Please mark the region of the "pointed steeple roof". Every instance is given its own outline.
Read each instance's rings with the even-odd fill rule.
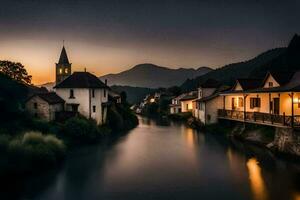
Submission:
[[[68,58],[66,51],[64,46],[63,46],[60,56],[58,64],[70,64]]]

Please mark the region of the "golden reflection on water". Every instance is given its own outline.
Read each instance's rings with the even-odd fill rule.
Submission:
[[[192,149],[194,149],[194,148],[199,146],[200,143],[204,143],[204,135],[202,134],[198,134],[195,130],[190,128],[182,127],[182,133],[184,137],[188,147]]]
[[[247,161],[247,167],[249,174],[250,183],[251,187],[254,197],[255,200],[263,200],[267,199],[267,194],[264,181],[262,177],[260,165],[259,167],[258,162],[255,158],[252,158]]]

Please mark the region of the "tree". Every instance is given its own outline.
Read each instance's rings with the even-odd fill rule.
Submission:
[[[121,101],[124,105],[125,104],[127,103],[127,93],[124,91],[123,91],[120,93]]]
[[[31,84],[31,82],[32,76],[28,75],[28,74],[25,68],[21,63],[17,63],[9,61],[1,61],[0,59],[0,72],[9,77],[17,81],[22,83]]]
[[[177,86],[173,86],[171,87],[170,87],[167,89],[169,93],[170,92],[172,95],[176,96],[179,96],[182,92],[181,88]]]

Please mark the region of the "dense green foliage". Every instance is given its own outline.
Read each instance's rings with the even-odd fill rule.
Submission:
[[[103,136],[109,132],[109,130],[104,128],[105,127],[98,127],[96,121],[82,117],[76,117],[68,119],[63,125],[62,128],[62,131],[58,134],[68,142],[68,144],[89,143],[93,143],[98,141]]]
[[[32,76],[28,75],[28,74],[25,68],[21,63],[17,63],[9,61],[1,61],[0,59],[0,73],[1,73],[11,78],[16,81],[21,83],[30,84],[31,82]]]
[[[137,126],[138,124],[138,120],[134,113],[129,109],[128,105],[124,104],[112,104],[108,110],[107,119],[108,126],[114,131],[125,131],[133,128]]]
[[[0,162],[0,171],[5,173],[9,172],[16,173],[29,173],[56,165],[61,162],[65,155],[66,149],[63,141],[57,138],[53,135],[44,135],[39,132],[27,132],[17,137],[12,137],[8,135],[0,135],[0,153],[2,158]]]

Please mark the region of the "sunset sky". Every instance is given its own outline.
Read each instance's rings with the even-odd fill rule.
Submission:
[[[65,40],[66,49],[70,60],[73,64],[73,71],[86,69],[100,76],[109,73],[116,73],[128,69],[137,64],[146,62],[174,68],[183,67],[198,67],[202,66],[217,67],[230,63],[249,59],[270,48],[285,46],[295,33],[300,33],[300,1],[294,0],[279,1],[263,0],[251,0],[247,1],[235,0],[147,0],[95,0],[91,1],[77,0],[72,1],[62,0],[0,0],[0,60],[8,60],[22,62],[33,77],[33,82],[37,84],[54,81],[54,68],[59,56],[62,46],[62,41]]]

